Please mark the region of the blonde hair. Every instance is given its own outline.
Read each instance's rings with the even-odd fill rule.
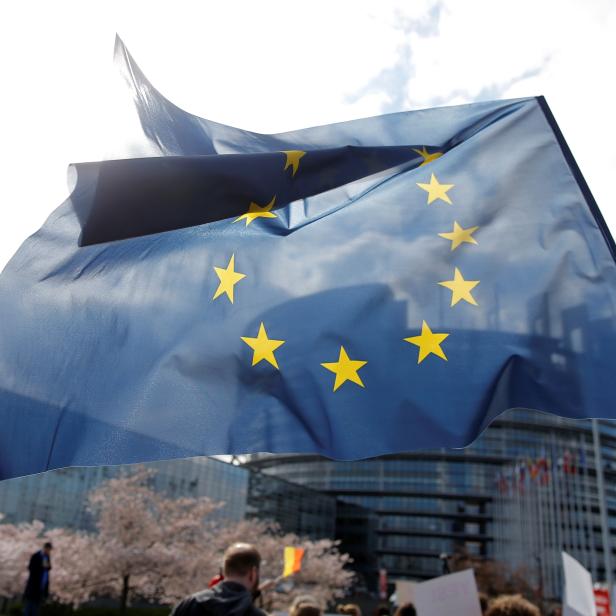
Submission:
[[[362,616],[361,608],[356,604],[352,604],[348,604],[338,605],[337,608],[337,612],[344,615],[349,616]]]
[[[310,595],[300,595],[293,600],[289,609],[289,616],[322,616],[322,610],[317,599]]]
[[[485,616],[541,616],[539,609],[520,595],[504,595],[497,598],[490,602],[489,607]]]

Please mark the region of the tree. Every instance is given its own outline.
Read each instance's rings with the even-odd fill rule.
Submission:
[[[536,592],[528,581],[528,574],[524,568],[512,569],[504,563],[473,556],[462,550],[451,557],[450,565],[453,572],[473,568],[479,591],[483,592],[490,596],[498,596],[502,594],[521,594],[530,599],[536,599]]]
[[[100,565],[103,560],[103,548],[95,535],[60,528],[51,530],[46,533],[47,537],[53,544],[52,571],[50,588],[53,598],[61,603],[72,604],[76,607],[94,597],[100,587],[103,573],[100,569]]]
[[[257,546],[264,560],[262,578],[277,578],[282,572],[283,549],[287,545],[303,547],[306,555],[302,571],[296,577],[292,591],[286,595],[270,594],[270,608],[285,607],[294,596],[310,592],[324,604],[345,594],[355,575],[344,567],[351,562],[350,556],[339,553],[337,542],[326,539],[314,541],[289,533],[284,534],[276,524],[249,519],[238,523],[214,524],[207,517],[223,504],[204,498],[169,499],[156,492],[148,484],[153,472],[142,469],[131,475],[108,480],[91,493],[89,500],[91,509],[96,518],[98,548],[91,550],[90,555],[96,554],[92,578],[98,577],[98,582],[88,586],[100,594],[119,598],[123,611],[131,598],[135,596],[168,604],[176,602],[185,596],[205,587],[209,579],[218,573],[226,547],[237,541],[250,542]],[[84,537],[70,539],[78,544]]]
[[[99,580],[95,587],[97,593],[119,598],[122,614],[132,596],[139,596],[145,599],[169,603],[183,595],[198,573],[197,565],[208,553],[207,545],[203,543],[206,517],[220,506],[207,498],[192,498],[170,499],[155,491],[147,484],[153,473],[142,468],[131,475],[110,479],[102,484],[89,495],[90,508],[96,518],[100,551],[96,572]]]
[[[226,547],[237,541],[254,543],[263,556],[262,579],[279,577],[282,573],[284,546],[304,547],[305,555],[301,572],[294,577],[292,587],[287,594],[267,592],[267,609],[286,607],[297,594],[311,593],[325,605],[334,599],[343,596],[353,581],[354,574],[345,567],[352,561],[348,555],[340,553],[337,542],[327,539],[314,541],[284,532],[274,523],[248,519],[238,523],[213,523],[210,514],[223,505],[204,498],[188,498],[172,499],[154,491],[149,484],[153,472],[141,468],[134,473],[105,481],[89,495],[89,507],[95,517],[97,532],[91,534],[60,529],[46,531],[40,522],[17,525],[0,525],[0,595],[12,596],[21,593],[25,584],[29,555],[48,538],[54,545],[51,591],[56,600],[77,605],[97,596],[118,597],[123,612],[134,597],[170,604],[205,587],[209,579],[218,573]]]

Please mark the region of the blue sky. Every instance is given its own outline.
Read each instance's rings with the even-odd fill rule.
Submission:
[[[543,2],[521,0],[514,3],[468,1],[282,2],[67,2],[25,2],[0,4],[0,47],[3,85],[0,106],[1,163],[0,202],[0,261],[3,265],[23,241],[67,195],[66,168],[69,163],[111,157],[124,137],[122,116],[130,107],[130,100],[117,84],[111,60],[114,37],[117,31],[152,82],[172,101],[191,112],[217,121],[262,132],[275,132],[390,112],[544,93],[613,232],[616,228],[616,205],[612,192],[612,176],[616,171],[616,138],[614,60],[616,56],[616,4],[608,0]]]

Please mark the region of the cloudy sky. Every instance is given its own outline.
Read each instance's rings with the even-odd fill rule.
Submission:
[[[613,0],[545,1],[445,1],[303,2],[156,2],[29,2],[0,3],[0,47],[2,86],[0,101],[0,264],[4,264],[23,241],[67,195],[66,168],[70,162],[108,158],[121,136],[121,110],[131,102],[118,92],[111,59],[115,32],[119,33],[148,78],[173,102],[194,114],[259,132],[275,132],[401,110],[541,94],[545,95],[612,230],[616,234],[616,205],[612,187],[616,166],[616,127],[614,66],[616,58],[616,4]]]

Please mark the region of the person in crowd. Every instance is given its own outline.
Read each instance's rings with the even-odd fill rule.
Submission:
[[[413,604],[409,602],[410,603],[405,603],[399,606],[396,610],[394,616],[417,616],[416,609]]]
[[[261,557],[258,551],[253,545],[245,543],[236,543],[229,547],[224,554],[222,572],[223,579],[211,588],[196,593],[184,599],[173,608],[172,616],[266,616],[266,613],[255,606],[253,601],[260,595],[260,571]]]
[[[489,606],[489,597],[485,593],[481,592],[479,594],[479,599],[481,611],[482,615],[485,616]]]
[[[50,574],[51,566],[51,552],[53,548],[51,542],[46,542],[42,549],[32,554],[28,566],[29,574],[24,593],[24,616],[38,616],[39,610],[41,605],[49,595]]]
[[[503,595],[495,599],[490,602],[486,616],[541,616],[539,609],[520,595]]]
[[[360,607],[356,604],[343,604],[337,606],[337,612],[346,616],[362,616],[362,612]]]
[[[294,599],[289,608],[289,616],[323,616],[323,611],[317,599],[309,595],[300,595]]]

